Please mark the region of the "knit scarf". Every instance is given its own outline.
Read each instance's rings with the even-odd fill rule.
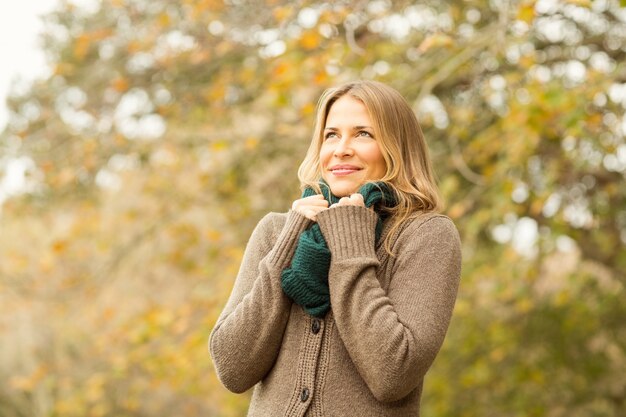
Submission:
[[[281,285],[283,290],[296,304],[301,305],[308,314],[322,319],[330,309],[330,295],[328,283],[328,276],[331,259],[331,253],[323,236],[319,226],[316,222],[301,234],[290,266],[281,273]],[[383,182],[377,183],[365,183],[358,191],[364,198],[365,208],[373,206],[378,215],[378,220],[375,232],[377,242],[382,233],[382,221],[386,214],[381,208],[386,207],[393,207],[396,202],[392,189]],[[320,186],[323,195],[330,205],[337,203],[340,199],[332,194],[329,187],[325,182],[321,181]],[[304,190],[302,198],[317,194],[312,188],[308,187]]]

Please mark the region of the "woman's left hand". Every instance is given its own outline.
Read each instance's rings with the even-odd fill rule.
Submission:
[[[339,201],[339,202],[332,205],[328,208],[333,208],[339,206],[347,206],[349,205],[365,207],[363,195],[359,193],[355,193],[347,197],[342,197]]]

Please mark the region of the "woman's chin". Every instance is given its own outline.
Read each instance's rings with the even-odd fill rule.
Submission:
[[[357,192],[359,189],[366,181],[363,177],[355,178],[348,178],[356,175],[352,174],[354,175],[339,177],[331,175],[324,175],[323,178],[330,188],[333,195],[339,198],[349,196]]]
[[[333,184],[332,184],[330,184],[330,188],[333,195],[339,198],[349,196],[357,192],[360,186],[360,185]]]

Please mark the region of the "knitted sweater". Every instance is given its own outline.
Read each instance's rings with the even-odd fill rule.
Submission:
[[[281,272],[289,265],[300,233],[311,224],[310,220],[294,211],[283,214],[271,213],[262,219],[251,236],[231,295],[210,336],[209,346],[219,380],[231,391],[241,393],[255,386],[248,416],[359,416],[418,416],[423,380],[443,342],[455,302],[460,276],[461,255],[458,231],[446,216],[430,213],[405,222],[392,238],[394,257],[388,255],[382,244],[389,230],[389,221],[384,223],[382,236],[376,248],[374,231],[378,215],[371,210],[355,206],[340,206],[319,213],[316,218],[331,252],[329,281],[332,309],[323,319],[311,317],[282,292],[280,280]]]

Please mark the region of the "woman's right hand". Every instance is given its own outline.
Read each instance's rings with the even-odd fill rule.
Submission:
[[[311,220],[316,221],[317,214],[324,210],[328,209],[328,201],[320,194],[315,195],[299,199],[294,201],[292,205],[292,210],[297,212]]]

